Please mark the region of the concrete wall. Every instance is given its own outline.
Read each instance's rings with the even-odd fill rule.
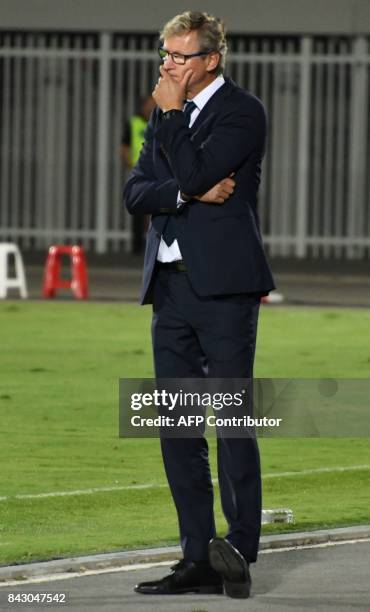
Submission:
[[[224,19],[230,32],[271,33],[321,33],[366,34],[370,33],[370,0],[207,0],[199,1],[189,0],[185,3],[178,0],[137,0],[133,1],[121,0],[0,0],[0,29],[55,30],[102,30],[155,32],[173,15],[188,9],[208,11]]]

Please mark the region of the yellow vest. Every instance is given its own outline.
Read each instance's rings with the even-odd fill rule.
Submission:
[[[147,121],[140,116],[135,115],[130,118],[130,128],[131,138],[130,153],[131,161],[134,166],[138,160],[142,146],[144,142],[144,136],[145,130],[147,126]]]

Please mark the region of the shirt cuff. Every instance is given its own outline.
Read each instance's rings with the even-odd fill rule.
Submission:
[[[180,210],[181,210],[184,205],[186,204],[187,200],[182,199],[181,197],[181,193],[182,192],[178,191],[177,200],[177,209]]]

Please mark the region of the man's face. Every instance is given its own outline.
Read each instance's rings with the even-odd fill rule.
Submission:
[[[188,92],[194,96],[212,81],[215,77],[213,71],[218,63],[219,53],[210,53],[210,54],[187,59],[183,65],[176,64],[169,55],[164,62],[163,67],[173,79],[179,81],[187,70],[191,69],[193,73],[188,84]],[[163,46],[166,50],[172,53],[180,53],[185,55],[189,54],[196,53],[202,50],[198,37],[198,32],[194,30],[180,36],[172,36],[164,39]]]

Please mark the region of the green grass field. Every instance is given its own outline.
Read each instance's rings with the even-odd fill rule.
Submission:
[[[0,305],[1,346],[0,411],[0,563],[4,564],[93,552],[99,552],[177,543],[177,520],[163,472],[158,440],[118,439],[118,378],[153,377],[150,337],[150,308],[141,308],[135,305],[62,302],[5,302]],[[264,508],[290,507],[294,511],[295,524],[265,527],[265,532],[364,523],[369,521],[370,456],[368,439],[263,439],[260,443],[264,482]],[[370,367],[370,313],[364,310],[329,310],[262,307],[261,313],[255,373],[257,377],[348,378],[368,378]],[[226,529],[216,494],[216,516],[220,534]],[[211,462],[215,466],[215,440],[210,440]],[[36,497],[41,494],[79,491],[69,495]],[[114,490],[82,493],[90,488]],[[324,468],[329,471],[304,473]],[[144,484],[151,488],[134,488]],[[293,471],[294,475],[278,475]]]

